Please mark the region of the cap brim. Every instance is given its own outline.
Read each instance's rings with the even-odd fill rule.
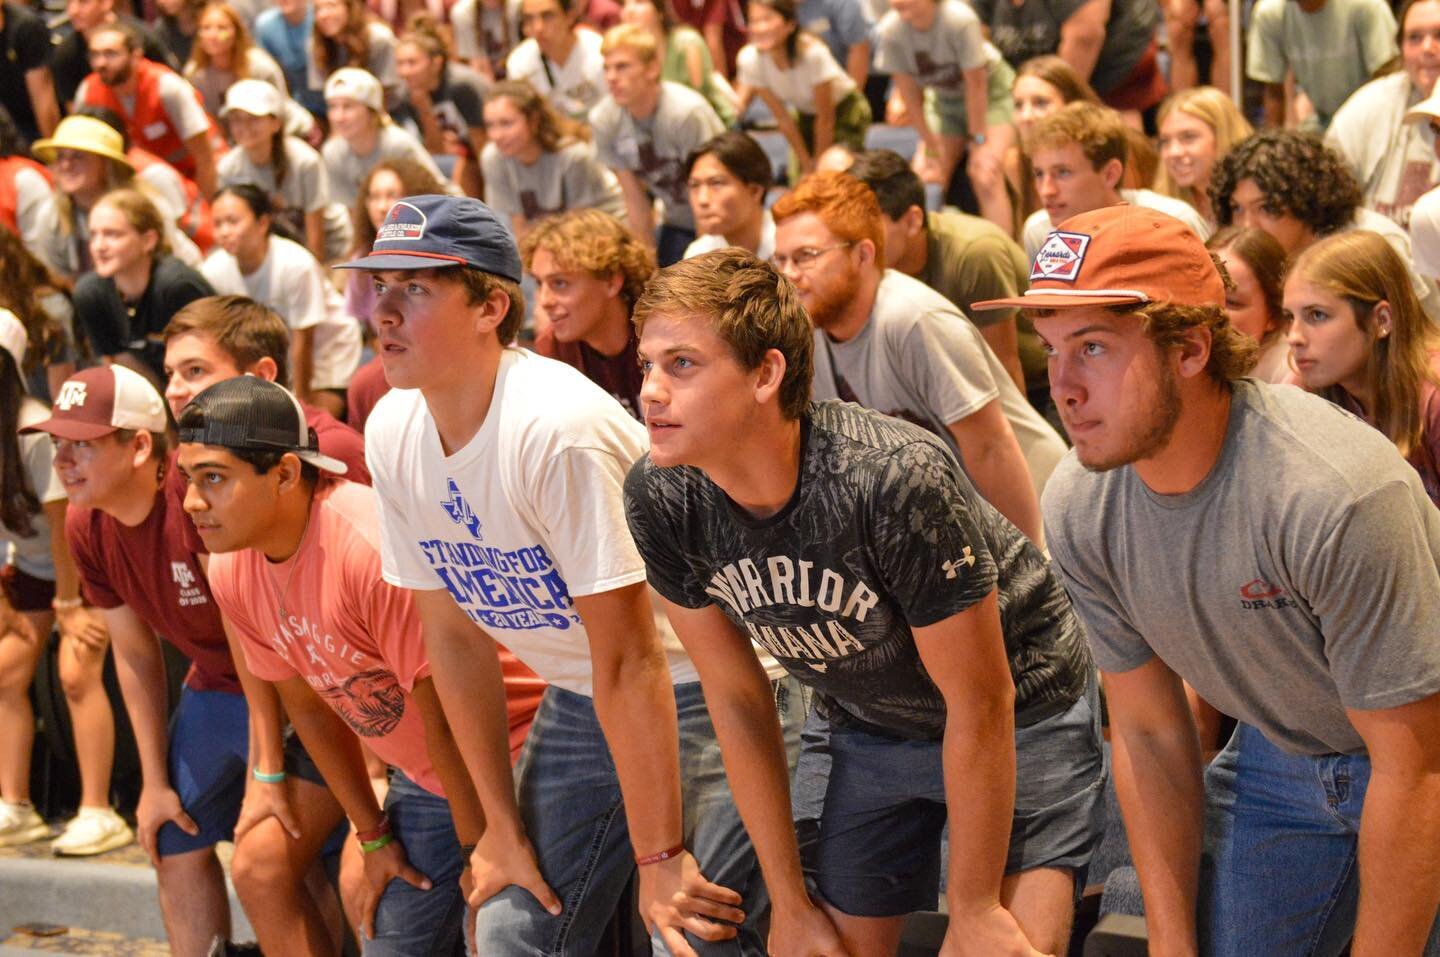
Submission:
[[[972,303],[971,310],[984,311],[1006,308],[1037,309],[1062,309],[1136,304],[1147,300],[1139,296],[1057,294],[1047,295],[1041,291],[1028,295]]]
[[[345,463],[317,451],[298,451],[293,451],[301,461],[312,465],[322,470],[339,475],[347,475],[348,467]]]
[[[386,270],[410,270],[453,267],[466,264],[454,257],[429,256],[422,254],[390,253],[374,253],[346,263],[337,264],[334,268],[345,269]]]
[[[118,431],[118,427],[94,423],[53,417],[18,430],[22,434],[44,432],[56,437],[73,441],[88,441],[100,438]]]
[[[1418,122],[1435,119],[1440,119],[1440,107],[1427,107],[1423,103],[1409,109],[1404,116],[1404,122],[1409,123]]]

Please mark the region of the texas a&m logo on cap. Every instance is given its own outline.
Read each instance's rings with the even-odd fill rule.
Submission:
[[[413,205],[402,201],[395,204],[388,213],[384,222],[377,232],[375,242],[404,241],[412,241],[422,239],[428,219],[424,213]]]
[[[1029,278],[1032,281],[1044,279],[1071,282],[1075,281],[1083,263],[1086,250],[1091,240],[1090,235],[1056,230],[1051,232],[1036,254]]]
[[[85,382],[70,380],[64,382],[55,403],[56,408],[62,411],[68,411],[72,408],[84,406],[87,396],[87,387]]]

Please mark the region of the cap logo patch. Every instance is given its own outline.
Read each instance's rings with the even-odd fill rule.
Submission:
[[[84,407],[87,395],[87,383],[72,380],[64,382],[55,403],[55,407],[63,412],[75,407]]]
[[[1036,254],[1029,279],[1033,281],[1042,279],[1075,282],[1084,260],[1085,253],[1091,240],[1090,235],[1056,230],[1051,232]]]
[[[377,232],[375,242],[414,241],[423,238],[428,219],[423,212],[410,203],[397,202],[388,213],[384,222]]]

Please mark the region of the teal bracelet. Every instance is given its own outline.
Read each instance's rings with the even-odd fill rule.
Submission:
[[[286,772],[282,770],[274,773],[269,773],[261,772],[257,767],[252,770],[252,776],[254,780],[261,783],[274,784],[283,782],[286,778]]]

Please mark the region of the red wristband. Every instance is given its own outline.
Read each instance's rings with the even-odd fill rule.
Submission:
[[[363,843],[377,840],[383,836],[391,833],[391,828],[388,816],[383,814],[374,829],[362,832],[357,831],[356,836],[357,840]]]
[[[658,853],[636,858],[636,865],[641,866],[662,862],[676,857],[685,852],[685,845],[681,843]]]

